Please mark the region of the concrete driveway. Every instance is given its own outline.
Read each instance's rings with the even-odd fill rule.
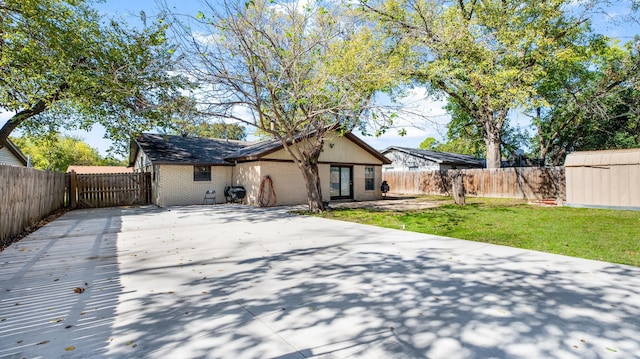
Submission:
[[[309,358],[640,358],[640,268],[566,257],[466,241],[288,214],[285,208],[263,209],[232,206],[162,208],[124,208],[71,211],[0,253],[0,358]]]

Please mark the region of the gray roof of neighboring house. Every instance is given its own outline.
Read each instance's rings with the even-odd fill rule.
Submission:
[[[179,164],[202,165],[229,165],[225,158],[237,151],[249,145],[251,143],[240,141],[211,138],[187,137],[172,135],[168,135],[144,133],[132,142],[132,150],[130,154],[130,165],[133,165],[137,154],[138,148],[142,149],[144,153],[151,162],[155,164]]]
[[[396,151],[441,164],[446,165],[464,165],[478,167],[484,167],[484,160],[468,155],[452,153],[418,149],[394,146],[392,146],[382,151],[382,154],[386,154],[393,151]]]

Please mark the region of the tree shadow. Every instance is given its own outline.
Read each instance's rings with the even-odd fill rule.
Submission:
[[[104,210],[81,210],[68,212],[5,250],[1,255],[2,288],[0,292],[0,357],[6,358],[41,357],[59,357],[72,356],[77,348],[81,348],[84,355],[96,356],[105,353],[109,340],[116,307],[122,290],[120,281],[117,253],[117,234],[120,230],[123,215],[139,215],[140,210],[122,209]]]
[[[459,358],[556,357],[597,358],[613,354],[629,358],[640,353],[640,268],[583,260],[516,249],[288,214],[286,208],[217,208],[184,207],[171,209],[114,209],[106,212],[74,211],[11,248],[12,257],[2,254],[3,289],[0,299],[1,357],[34,357],[46,353],[53,357],[178,357],[299,358],[392,357]],[[72,293],[77,281],[88,283],[83,294]],[[101,234],[88,236],[87,224]]]
[[[402,240],[399,233],[362,226],[360,235],[345,239],[342,225],[316,218],[310,221],[325,221],[321,238],[328,243],[286,250],[271,249],[271,254],[240,257],[241,246],[227,247],[228,255],[169,268],[151,267],[137,270],[126,276],[198,270],[203,276],[185,281],[173,290],[131,299],[127,307],[136,309],[136,318],[116,328],[114,334],[128,333],[126,340],[138,344],[131,355],[143,357],[169,357],[178,355],[196,357],[282,358],[330,357],[459,357],[463,358],[512,357],[600,357],[615,351],[628,357],[640,352],[640,343],[636,334],[640,328],[640,269],[600,263],[597,272],[575,266],[580,260],[537,253],[467,242],[451,247],[445,238],[414,235]],[[470,251],[487,249],[486,255],[470,255]],[[506,254],[496,255],[493,248],[501,248]],[[616,282],[611,278],[626,279],[626,283]],[[216,272],[223,264],[227,270]]]

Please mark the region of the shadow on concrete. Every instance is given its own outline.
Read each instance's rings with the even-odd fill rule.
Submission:
[[[149,209],[112,209],[108,211],[96,210],[71,211],[6,249],[0,256],[0,277],[2,285],[0,292],[0,357],[7,358],[39,357],[44,352],[46,357],[73,357],[76,348],[82,348],[83,353],[98,356],[106,352],[116,308],[121,291],[116,235],[120,231],[122,216],[137,215]]]
[[[32,357],[46,346],[52,357],[74,356],[74,350],[64,351],[71,346],[82,347],[82,356],[120,357],[329,358],[362,357],[423,358],[598,358],[613,354],[630,358],[640,353],[640,268],[601,263],[596,271],[580,267],[581,260],[517,250],[498,255],[491,254],[493,246],[474,244],[447,247],[450,239],[406,234],[372,227],[290,215],[287,208],[264,209],[219,206],[215,209],[190,206],[172,209],[116,209],[104,212],[72,211],[9,249],[2,254],[2,290],[0,297],[0,357]],[[192,233],[210,233],[209,244],[180,253],[180,263],[153,265],[176,246],[152,241],[144,256],[120,251],[115,240],[124,220],[134,236],[126,240],[148,240],[151,228],[167,234],[174,223],[193,221]],[[274,231],[287,226],[289,221],[303,222],[298,233],[283,234],[282,244],[271,239],[259,224],[272,224]],[[153,291],[128,285],[135,276],[175,282],[176,287],[157,288]],[[79,222],[101,228],[98,235],[83,235]],[[233,223],[242,228],[223,238],[218,233]],[[74,294],[72,288],[88,282],[83,294]],[[472,248],[485,248],[489,253],[470,255]],[[345,226],[359,226],[345,237]],[[179,241],[185,246],[190,232]],[[123,255],[130,256],[124,270]]]
[[[627,357],[640,353],[640,342],[637,335],[640,329],[640,272],[632,267],[605,265],[599,274],[587,273],[572,260],[562,263],[562,256],[553,256],[558,261],[542,266],[523,253],[506,256],[475,257],[468,263],[454,258],[448,249],[417,249],[410,255],[397,253],[383,237],[371,238],[365,226],[360,237],[334,245],[302,248],[246,258],[237,262],[230,258],[236,269],[230,274],[218,273],[187,282],[175,293],[164,293],[146,296],[136,303],[141,319],[119,330],[135,333],[140,344],[135,354],[142,356],[170,356],[188,348],[190,356],[254,358],[360,357],[497,358],[523,357],[548,358],[560,357],[597,358],[616,352]],[[274,339],[253,325],[266,326],[291,347],[291,351],[274,355],[270,347]],[[250,222],[275,220],[285,214],[277,211],[248,211]],[[219,265],[234,254],[230,253],[220,259],[192,262],[187,265],[200,270],[209,265]],[[621,285],[600,279],[600,275],[627,278],[632,282]],[[340,237],[341,233],[329,223],[320,238]],[[233,218],[216,215],[219,221],[232,222]],[[147,268],[154,272],[162,268]]]

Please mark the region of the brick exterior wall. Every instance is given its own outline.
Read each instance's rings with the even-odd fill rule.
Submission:
[[[204,196],[207,190],[216,190],[216,203],[225,203],[224,190],[225,186],[231,185],[233,167],[229,166],[211,166],[211,181],[194,181],[193,176],[193,165],[159,165],[155,174],[155,181],[152,175],[152,180],[154,183],[153,189],[155,204],[161,207],[180,205],[188,205],[203,204]]]

